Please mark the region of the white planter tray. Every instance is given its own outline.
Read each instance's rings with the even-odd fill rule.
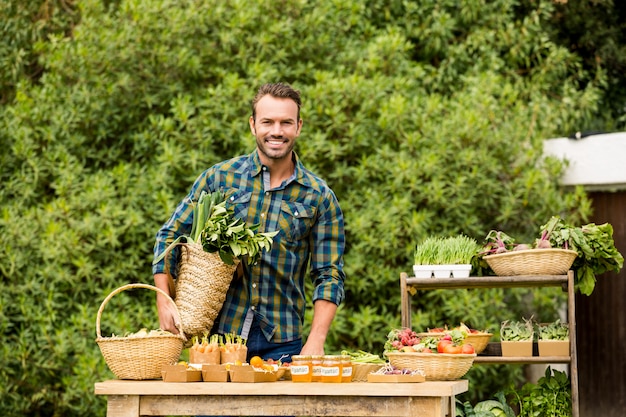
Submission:
[[[468,278],[471,270],[471,264],[457,264],[455,265],[413,265],[413,270],[416,278],[457,278]]]

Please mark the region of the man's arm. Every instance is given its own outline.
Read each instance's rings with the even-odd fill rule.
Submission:
[[[305,344],[301,350],[301,354],[306,355],[324,355],[324,346],[326,338],[337,309],[337,305],[332,302],[320,299],[314,302],[314,310],[310,333]]]

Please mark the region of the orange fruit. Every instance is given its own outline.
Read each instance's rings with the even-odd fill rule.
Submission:
[[[250,360],[250,362],[249,362],[251,366],[259,368],[262,368],[264,364],[264,362],[262,358],[258,356],[253,356]]]

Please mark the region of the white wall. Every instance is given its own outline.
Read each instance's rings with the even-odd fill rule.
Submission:
[[[576,185],[584,185],[589,191],[611,191],[626,190],[626,132],[592,135],[580,139],[558,138],[544,140],[544,153],[568,161],[569,164],[561,181],[563,185],[569,186]]]

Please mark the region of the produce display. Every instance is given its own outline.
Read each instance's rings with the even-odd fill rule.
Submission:
[[[502,231],[493,230],[488,233],[485,239],[486,243],[472,261],[481,268],[488,271],[489,267],[484,258],[485,256],[516,251],[522,251],[538,249],[562,249],[575,251],[577,255],[571,267],[575,272],[575,286],[582,294],[590,295],[595,287],[596,275],[611,271],[618,273],[623,266],[624,259],[621,253],[616,249],[613,237],[613,227],[607,223],[599,225],[592,223],[581,226],[575,226],[567,223],[558,216],[553,216],[546,224],[541,226],[538,237],[531,243],[519,243],[511,236]]]
[[[457,329],[450,330],[442,336],[428,336],[420,337],[414,330],[407,328],[402,329],[393,329],[388,335],[384,346],[385,352],[395,352],[393,351],[408,353],[413,352],[424,353],[469,354],[475,354],[475,348],[469,343],[465,343],[466,335],[461,330]]]
[[[293,355],[291,363],[283,363],[282,358],[275,360],[254,356],[246,363],[246,340],[236,335],[218,335],[195,337],[189,351],[189,362],[181,361],[163,367],[163,379],[167,382],[198,382],[198,376],[191,371],[201,371],[203,382],[273,382],[283,379],[295,382],[322,382],[345,383],[354,381],[363,382],[422,382],[428,379],[433,380],[457,379],[469,369],[476,354],[472,345],[464,342],[465,337],[473,330],[468,327],[462,331],[460,326],[450,330],[441,328],[447,332],[437,337],[421,337],[411,329],[393,329],[387,336],[383,357],[363,350],[343,350],[340,355]],[[412,366],[404,366],[391,357],[395,352],[405,354],[424,355],[448,361],[455,357],[461,358],[459,375],[454,376],[435,374],[448,365],[441,366],[437,364]],[[214,354],[219,354],[220,361],[216,361]],[[314,378],[317,372],[320,378]],[[149,334],[143,331],[138,334]]]

